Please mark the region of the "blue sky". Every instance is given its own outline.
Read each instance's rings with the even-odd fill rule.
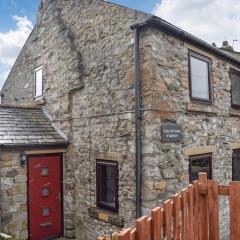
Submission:
[[[240,0],[153,0],[108,0],[111,2],[131,8],[150,13],[152,13],[176,25],[209,43],[215,42],[219,48],[224,40],[228,40],[230,45],[233,45],[235,50],[240,51]],[[40,0],[0,0],[0,90],[11,68],[23,45],[34,26]]]
[[[29,20],[34,24],[40,0],[0,0],[0,32],[8,31],[9,29],[14,28],[15,28],[15,22],[13,21],[11,16],[15,15],[22,16],[27,16]],[[126,6],[130,8],[137,9],[141,11],[152,13],[153,10],[155,6],[159,1],[157,0],[111,0],[110,2],[116,3],[117,4]]]
[[[13,30],[16,26],[16,25],[11,16],[17,15],[20,16],[27,16],[30,21],[33,22],[35,21],[35,17],[37,13],[39,2],[39,0],[0,0],[0,32],[5,32],[12,28]]]

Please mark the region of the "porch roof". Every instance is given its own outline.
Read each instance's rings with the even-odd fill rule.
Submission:
[[[46,115],[41,108],[31,107],[9,106],[0,105],[0,145],[4,147],[5,146],[40,146],[61,146],[69,144],[67,140],[63,133],[53,125],[51,121]]]

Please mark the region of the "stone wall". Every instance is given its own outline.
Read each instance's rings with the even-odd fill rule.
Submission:
[[[171,196],[182,188],[187,185],[189,177],[189,156],[204,153],[212,153],[212,159],[213,179],[226,184],[232,179],[232,154],[234,148],[239,148],[240,137],[240,112],[231,108],[231,96],[230,92],[231,86],[229,71],[231,67],[240,71],[240,66],[234,66],[227,62],[213,55],[179,40],[169,35],[154,29],[149,28],[143,30],[141,41],[143,100],[143,109],[150,109],[152,110],[143,112],[142,138],[143,144],[143,189],[143,212],[148,214],[151,207],[161,204],[162,200]],[[210,70],[213,100],[212,107],[191,102],[189,95],[188,62],[188,53],[190,49],[210,58],[211,66]],[[182,129],[183,137],[181,141],[177,143],[165,143],[161,141],[161,127],[162,123],[171,123],[173,122],[179,124]],[[222,239],[226,239],[229,232],[227,202],[224,198],[221,202],[222,209],[221,216],[221,233]],[[162,190],[159,195],[155,186],[156,182]]]
[[[2,231],[11,235],[19,238],[17,239],[27,239],[27,202],[27,173],[26,168],[21,168],[19,163],[20,157],[20,152],[7,150],[2,150],[0,154],[0,175],[1,179],[0,194],[0,203],[2,210]]]
[[[134,222],[135,210],[135,199],[134,120],[134,97],[133,78],[128,83],[127,72],[134,65],[133,46],[133,34],[129,27],[134,23],[144,21],[150,15],[124,8],[102,1],[93,0],[75,1],[54,1],[46,0],[41,3],[39,15],[35,29],[27,42],[8,79],[2,91],[5,96],[2,103],[41,104],[52,117],[54,123],[58,125],[68,137],[70,141],[65,160],[65,190],[64,194],[65,226],[65,238],[76,236],[77,239],[93,239],[100,235],[108,235],[117,230],[122,223],[124,216],[124,224],[129,225]],[[96,204],[95,197],[95,168],[96,158],[115,160],[119,162],[119,202],[120,206],[118,215],[106,213],[95,208]],[[37,102],[33,95],[33,68],[43,64],[44,86],[44,98]],[[20,72],[28,80],[31,91],[27,91],[22,81],[18,83],[19,95],[13,87]],[[105,222],[98,219],[99,213],[108,214],[109,221]],[[18,101],[14,100],[18,94]]]
[[[42,104],[43,108],[51,114],[54,123],[58,125],[68,137],[70,142],[65,159],[65,190],[64,194],[65,228],[65,236],[70,238],[74,236],[78,239],[93,239],[100,235],[110,235],[119,228],[123,220],[125,226],[133,225],[135,216],[135,199],[134,92],[134,72],[133,35],[129,25],[143,21],[150,16],[105,2],[94,0],[74,1],[46,0],[42,1],[36,26],[12,70],[3,90],[5,96],[4,103]],[[142,209],[144,214],[148,214],[151,209],[161,204],[164,199],[172,195],[188,184],[189,154],[213,152],[213,178],[226,184],[231,178],[232,147],[239,147],[239,112],[231,109],[229,69],[230,64],[210,54],[155,29],[145,28],[141,34],[142,116],[142,144],[143,168]],[[191,103],[189,96],[188,73],[188,52],[189,48],[210,57],[214,102],[213,106],[204,106]],[[96,208],[96,194],[95,185],[96,173],[96,159],[114,160],[119,162],[119,214],[115,215]],[[161,138],[161,125],[168,122],[173,122],[181,125],[183,132],[183,139],[176,143],[162,143]],[[43,64],[44,86],[44,97],[40,102],[33,99],[33,68]],[[227,229],[223,229],[223,235],[227,233]]]

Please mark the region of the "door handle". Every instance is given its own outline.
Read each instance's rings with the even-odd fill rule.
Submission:
[[[50,227],[52,226],[52,223],[44,223],[40,224],[40,226],[41,228]]]

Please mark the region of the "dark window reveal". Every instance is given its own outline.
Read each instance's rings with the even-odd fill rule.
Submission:
[[[190,89],[190,96],[192,100],[204,102],[209,103],[211,103],[211,98],[210,77],[210,62],[209,58],[203,56],[196,53],[190,52],[189,55],[189,69]]]
[[[236,108],[240,109],[240,72],[234,71],[236,70],[231,70],[230,76],[231,80],[231,95],[232,107],[235,108]]]
[[[240,181],[240,149],[236,149],[234,150],[233,151],[232,167],[232,180],[235,181]]]
[[[190,156],[189,163],[189,181],[192,182],[196,180],[198,180],[198,173],[201,172],[206,172],[210,180],[212,177],[212,155],[210,154],[203,154],[205,155],[200,155]]]
[[[97,160],[96,168],[97,172],[96,171],[97,199],[97,207],[105,209],[114,212],[118,212],[118,163],[113,161],[109,161]]]

